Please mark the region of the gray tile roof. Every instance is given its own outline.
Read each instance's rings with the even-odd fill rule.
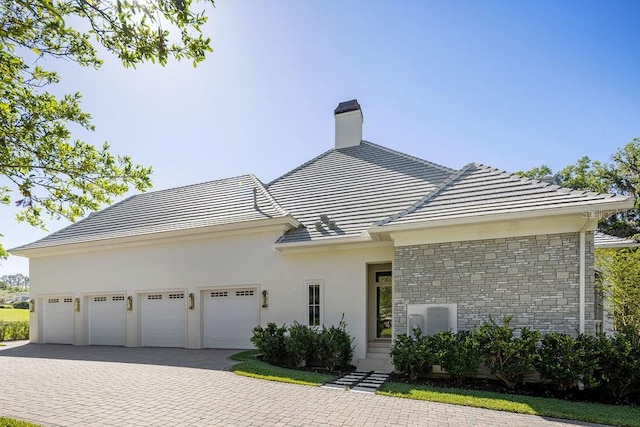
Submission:
[[[24,250],[142,235],[274,218],[287,216],[288,214],[271,196],[260,181],[254,175],[244,175],[236,177],[136,195],[132,196],[63,229],[35,242],[13,249],[16,252]],[[257,208],[254,205],[254,187],[256,191]]]
[[[390,216],[375,225],[381,226],[428,221],[456,219],[496,214],[501,214],[569,207],[589,206],[595,202],[614,201],[626,201],[627,197],[568,189],[537,180],[526,178],[483,165],[472,163],[460,170],[427,196],[417,201],[407,209]]]
[[[304,241],[329,239],[333,237],[358,236],[375,222],[401,211],[429,193],[453,174],[454,170],[388,149],[365,141],[358,146],[330,150],[268,184],[267,188],[280,205],[294,216],[304,226],[286,233],[277,242],[286,243]],[[331,228],[330,220],[335,222],[335,228]],[[321,215],[327,215],[323,222]]]
[[[640,243],[633,239],[629,238],[622,238],[610,235],[605,233],[599,232],[594,232],[594,243],[596,248],[615,248],[636,247],[640,246]]]

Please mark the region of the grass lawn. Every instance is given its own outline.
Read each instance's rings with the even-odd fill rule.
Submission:
[[[475,391],[425,386],[391,382],[384,385],[378,393],[383,395],[420,400],[483,408],[518,413],[535,415],[611,425],[623,426],[640,427],[640,408],[568,401],[557,399],[505,394],[483,391]]]
[[[39,425],[30,423],[29,422],[12,419],[10,418],[0,417],[0,426],[3,427],[40,427]]]
[[[0,309],[0,321],[29,321],[29,309]]]
[[[249,377],[281,382],[305,385],[318,386],[338,378],[334,375],[284,368],[272,365],[255,358],[258,353],[257,350],[249,350],[233,355],[231,359],[243,362],[232,367],[232,371],[237,374]]]
[[[432,387],[391,382],[384,385],[376,394],[395,397],[429,401],[541,416],[621,426],[640,427],[640,408],[568,401],[557,399],[505,394],[493,392]],[[256,349],[235,354],[232,359],[243,362],[231,368],[236,374],[273,381],[316,386],[334,380],[336,376],[279,367],[255,359]]]

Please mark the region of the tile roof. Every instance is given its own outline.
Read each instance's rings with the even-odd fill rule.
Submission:
[[[358,236],[375,222],[400,211],[426,195],[451,176],[455,170],[416,158],[363,140],[360,145],[326,152],[268,184],[267,188],[274,198],[304,226],[288,232],[279,239],[277,243],[287,243],[328,239],[333,237]]]
[[[271,196],[262,183],[254,175],[248,174],[242,176],[175,188],[134,195],[63,229],[32,243],[11,250],[16,251],[134,236],[251,221],[288,216],[288,214]],[[257,206],[254,206],[254,187]]]
[[[640,243],[633,239],[629,238],[622,238],[614,236],[604,233],[595,231],[594,236],[594,243],[596,248],[615,248],[636,247],[640,246]]]
[[[592,203],[600,201],[626,201],[628,197],[603,194],[565,188],[542,181],[527,178],[479,164],[471,163],[453,175],[430,194],[417,201],[407,209],[390,216],[375,225],[382,226],[428,221],[456,219],[496,214],[503,214],[559,208],[585,206],[585,210]]]

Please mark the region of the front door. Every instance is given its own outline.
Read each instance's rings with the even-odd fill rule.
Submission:
[[[376,288],[376,317],[377,321],[376,330],[376,338],[391,339],[392,307],[392,284],[383,282],[381,283],[377,283]],[[389,280],[391,277],[391,272],[389,272]]]
[[[392,336],[392,267],[390,263],[372,264],[368,265],[368,329],[368,340],[390,340]]]

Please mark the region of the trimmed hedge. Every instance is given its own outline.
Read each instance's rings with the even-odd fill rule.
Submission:
[[[29,339],[29,321],[2,321],[0,324],[0,341],[20,340]]]
[[[309,366],[322,366],[331,371],[348,368],[353,355],[353,339],[346,329],[346,324],[342,320],[339,325],[328,327],[322,326],[319,331],[297,322],[288,327],[284,325],[279,327],[274,323],[269,323],[266,328],[257,325],[253,331],[253,335],[250,340],[263,355],[263,360],[273,364],[298,368]]]
[[[541,334],[527,328],[518,329],[510,327],[511,317],[506,317],[499,323],[491,319],[478,328],[457,333],[441,332],[432,336],[423,336],[419,330],[414,337],[402,334],[397,336],[391,350],[392,360],[396,369],[413,380],[430,374],[432,365],[440,365],[455,382],[476,375],[480,367],[486,368],[509,388],[522,384],[537,372],[542,380],[551,384],[559,390],[566,391],[582,386],[594,389],[617,400],[639,395],[640,391],[640,345],[634,344],[633,338],[621,332],[612,338],[601,334],[594,336],[581,334],[576,337],[558,333]]]

